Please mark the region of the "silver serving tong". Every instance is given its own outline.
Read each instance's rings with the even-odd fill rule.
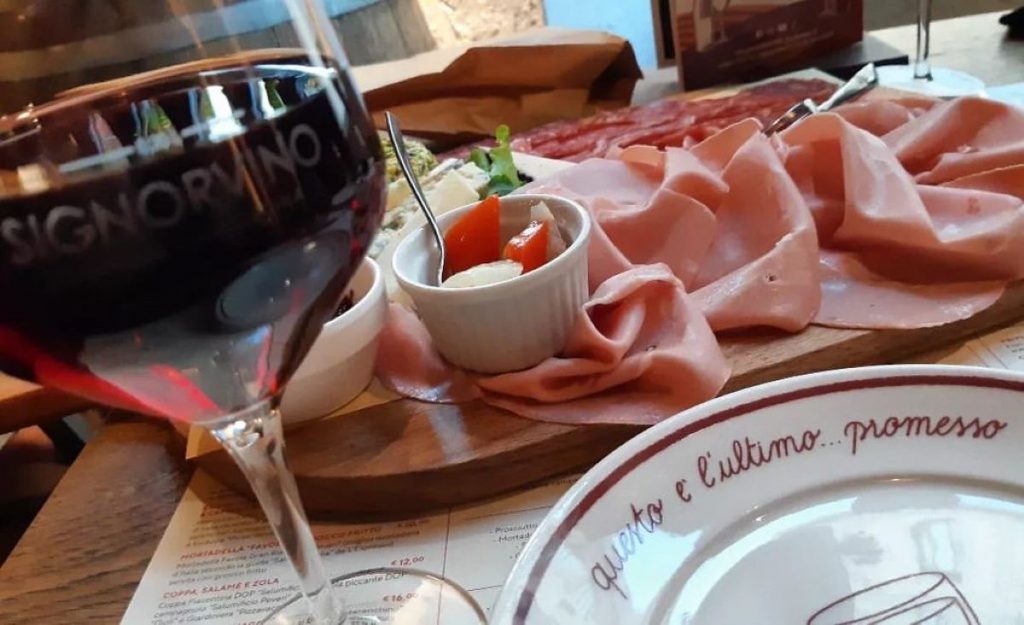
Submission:
[[[766,135],[771,135],[786,129],[804,118],[816,113],[829,111],[839,105],[857,98],[876,86],[878,82],[877,72],[873,63],[869,63],[835,91],[831,96],[819,105],[810,99],[806,99],[792,107],[768,126],[764,131]]]
[[[446,253],[444,240],[437,222],[419,183],[413,171],[398,120],[389,110],[385,115],[388,133],[400,167],[418,204],[424,213],[432,231],[439,254],[439,262],[436,275],[436,286],[440,286],[443,282]]]

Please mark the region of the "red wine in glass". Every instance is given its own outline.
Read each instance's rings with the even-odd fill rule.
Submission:
[[[59,101],[3,122],[0,150],[3,189],[0,202],[0,367],[15,375],[96,400],[157,416],[200,422],[233,413],[278,394],[333,311],[379,223],[383,204],[382,158],[376,133],[362,114],[352,114],[354,90],[338,73],[307,67],[301,59],[281,58],[253,66],[213,68],[120,83],[116,90]],[[340,103],[342,124],[334,110]]]

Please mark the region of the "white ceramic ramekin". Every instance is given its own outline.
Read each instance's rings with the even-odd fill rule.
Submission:
[[[373,260],[365,259],[350,283],[354,304],[348,311],[326,323],[321,333],[286,388],[281,405],[281,414],[286,425],[324,416],[345,405],[365,389],[372,379],[380,334],[386,319],[387,303],[382,272]]]
[[[591,229],[590,215],[575,201],[551,195],[524,194],[502,197],[502,206],[514,209],[516,204],[534,205],[542,201],[549,207],[562,233],[571,241],[564,252],[540,268],[509,281],[481,287],[451,289],[427,285],[428,275],[434,275],[438,260],[435,242],[426,227],[416,230],[400,243],[393,258],[394,273],[402,289],[411,297],[439,352],[450,362],[463,368],[484,373],[500,373],[526,369],[561,351],[588,296],[588,246]],[[468,205],[451,211],[437,218],[443,232],[475,205]]]

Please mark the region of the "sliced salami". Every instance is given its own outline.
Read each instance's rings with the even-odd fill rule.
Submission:
[[[836,88],[827,81],[812,79],[785,79],[760,84],[727,96],[695,100],[671,99],[658,101],[650,104],[602,112],[586,119],[558,121],[515,135],[512,140],[512,150],[548,158],[580,162],[588,158],[614,155],[620,149],[635,145],[652,145],[660,148],[685,146],[698,142],[739,121],[751,117],[766,125],[794,104],[805,99],[822,100]],[[442,156],[463,157],[468,151],[467,147]]]

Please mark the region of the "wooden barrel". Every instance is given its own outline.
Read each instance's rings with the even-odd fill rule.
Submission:
[[[184,62],[259,48],[292,47],[299,45],[283,0],[0,0],[0,112],[10,112],[49,99],[55,94],[70,88]],[[434,48],[434,42],[416,0],[319,0],[325,5],[354,65],[397,59]]]

